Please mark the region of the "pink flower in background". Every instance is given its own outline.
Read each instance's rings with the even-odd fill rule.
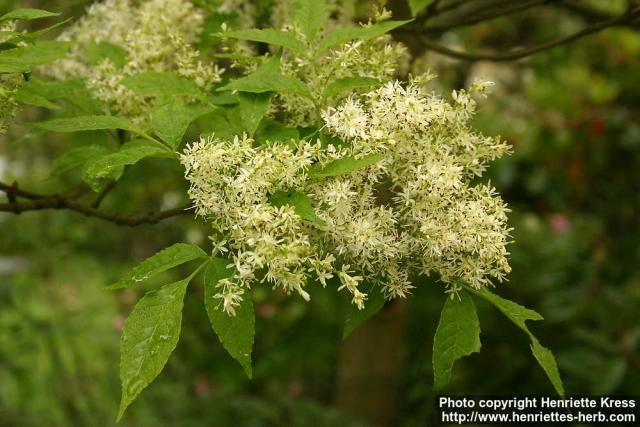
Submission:
[[[273,304],[269,303],[264,303],[256,306],[256,313],[259,317],[266,318],[271,318],[275,313],[275,307]]]
[[[197,397],[202,398],[207,397],[211,393],[212,387],[211,383],[206,377],[199,376],[195,379],[194,386],[194,392]]]
[[[563,234],[567,232],[571,224],[569,219],[565,215],[561,214],[553,214],[549,220],[550,226],[554,234]]]
[[[126,317],[124,315],[120,314],[115,317],[114,318],[112,324],[113,329],[119,332],[121,332],[123,328]]]

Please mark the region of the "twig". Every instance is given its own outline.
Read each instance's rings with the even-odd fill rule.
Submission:
[[[519,59],[529,56],[535,53],[569,43],[583,37],[600,31],[607,28],[631,22],[640,14],[640,9],[631,9],[623,14],[614,18],[591,25],[571,35],[526,49],[522,49],[512,52],[500,54],[493,54],[471,53],[454,50],[433,41],[423,36],[418,38],[425,47],[441,54],[462,60],[469,61],[485,60],[492,61],[507,61]]]
[[[36,199],[41,198],[46,196],[35,193],[22,190],[18,187],[18,184],[15,180],[11,185],[0,182],[0,191],[5,192],[10,200],[14,199],[18,196],[23,198],[32,199]]]
[[[108,193],[105,188],[94,202],[90,205],[80,203],[75,200],[87,192],[87,187],[82,185],[63,193],[44,195],[22,190],[15,181],[12,185],[0,182],[0,191],[7,193],[8,203],[0,203],[0,212],[11,212],[17,214],[28,211],[55,209],[66,209],[78,212],[87,216],[99,218],[119,225],[134,226],[142,224],[151,224],[156,223],[164,219],[188,213],[192,204],[186,204],[177,208],[156,212],[151,212],[144,214],[128,214],[102,211],[98,209],[100,195]],[[18,202],[17,198],[27,199]]]
[[[189,213],[188,209],[192,207],[190,203],[177,208],[156,212],[151,212],[144,214],[128,214],[102,211],[96,208],[57,196],[51,196],[34,200],[30,200],[0,204],[0,212],[10,212],[18,214],[29,211],[52,209],[66,209],[81,213],[86,216],[99,218],[119,225],[130,226],[134,226],[144,224],[154,224],[164,219]]]
[[[542,4],[548,3],[551,0],[531,0],[520,4],[515,4],[509,7],[506,6],[487,13],[481,14],[472,13],[466,14],[464,18],[453,22],[439,25],[435,24],[430,26],[423,27],[422,31],[430,33],[441,33],[456,28],[476,24],[480,22],[487,21],[500,17],[506,16],[520,12],[524,10],[529,9]]]
[[[103,200],[115,187],[118,181],[112,180],[111,179],[99,193],[94,200],[91,205],[92,208],[98,208]]]

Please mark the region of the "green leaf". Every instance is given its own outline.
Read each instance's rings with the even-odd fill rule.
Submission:
[[[243,127],[249,136],[253,137],[260,122],[266,113],[269,107],[273,93],[269,92],[264,93],[239,93],[239,111]]]
[[[14,94],[14,98],[19,102],[29,105],[55,110],[60,108],[59,106],[53,103],[46,98],[40,95],[29,90],[28,86],[24,85]]]
[[[37,39],[47,33],[57,28],[66,24],[73,19],[70,17],[62,21],[57,22],[54,24],[42,29],[28,33],[22,33],[21,36],[25,39],[33,41]]]
[[[256,134],[256,138],[260,143],[264,143],[268,141],[290,141],[291,139],[298,140],[300,137],[300,132],[295,128],[290,128],[275,120],[267,118],[262,120]]]
[[[416,16],[419,12],[428,6],[433,3],[434,0],[408,0],[409,6],[411,10],[412,16]]]
[[[34,126],[45,130],[57,132],[72,132],[92,130],[120,129],[132,131],[138,131],[135,126],[125,119],[113,116],[108,116],[93,115],[89,116],[84,116],[54,119],[43,122],[30,123]]]
[[[182,243],[177,243],[148,258],[131,270],[116,283],[107,287],[107,289],[118,289],[131,287],[158,274],[177,266],[196,259],[202,259],[207,258],[207,254],[197,245]]]
[[[326,24],[328,16],[328,8],[325,0],[293,0],[291,4],[293,23],[305,34],[308,42],[312,42],[315,38],[316,34],[324,28]]]
[[[564,396],[564,389],[563,384],[555,358],[551,350],[541,345],[535,336],[530,335],[532,342],[531,347],[531,351],[541,367],[542,367],[555,389],[560,396]]]
[[[175,100],[155,107],[152,120],[152,126],[154,133],[173,148],[176,149],[180,144],[188,128],[193,121],[200,117],[213,111],[216,107],[209,107],[191,104],[186,104],[179,100]]]
[[[35,44],[8,50],[0,51],[0,72],[16,72],[14,71],[5,71],[8,67],[21,68],[24,70],[28,70],[30,66],[37,65],[41,65],[65,57],[71,45],[67,42],[57,41],[44,41]]]
[[[74,80],[58,81],[45,81],[37,79],[33,79],[23,84],[22,88],[30,92],[41,96],[49,100],[64,100],[77,107],[86,113],[99,113],[102,109],[100,103],[92,97],[92,93],[88,90],[83,81],[78,79]]]
[[[100,180],[111,176],[117,170],[124,166],[134,164],[147,157],[156,156],[165,156],[168,154],[167,150],[146,140],[133,140],[123,145],[118,152],[106,155],[98,159],[85,169],[84,174],[90,177],[94,180]]]
[[[473,299],[462,289],[458,294],[461,300],[448,298],[447,296],[441,315],[434,339],[433,354],[434,390],[439,390],[449,383],[454,362],[463,357],[480,351],[480,327]]]
[[[393,21],[389,21],[384,21],[367,27],[353,28],[340,28],[335,30],[326,36],[319,46],[318,51],[321,52],[325,50],[354,39],[365,40],[369,40],[375,38],[384,34],[413,20]]]
[[[220,307],[220,300],[215,298],[217,282],[222,279],[230,277],[233,273],[233,269],[226,268],[230,261],[220,258],[213,258],[206,268],[204,276],[205,306],[212,327],[223,346],[231,356],[239,362],[248,377],[252,378],[252,367],[251,356],[255,332],[255,317],[251,295],[247,292],[243,295],[243,299],[234,316],[224,313]]]
[[[3,22],[11,20],[31,20],[50,17],[57,16],[61,13],[55,13],[44,10],[39,9],[27,8],[21,8],[12,11],[4,15],[0,16],[0,22]]]
[[[232,81],[226,85],[218,89],[220,91],[231,90],[235,90],[243,92],[258,93],[273,92],[290,93],[312,98],[311,94],[304,82],[294,77],[280,74],[280,60],[279,56],[274,56],[261,65],[254,73]]]
[[[366,289],[367,297],[364,308],[361,310],[357,308],[354,304],[349,304],[343,332],[343,339],[345,339],[359,326],[367,320],[374,316],[377,312],[381,310],[385,303],[385,300],[384,296],[377,287],[371,285]]]
[[[265,29],[249,29],[232,31],[225,33],[225,36],[237,39],[252,41],[261,42],[284,47],[296,53],[303,53],[307,48],[305,44],[296,38],[292,32],[278,30],[271,28]]]
[[[382,82],[377,79],[366,77],[350,77],[337,80],[327,86],[323,94],[323,98],[329,98],[346,92],[350,92],[354,89],[371,87],[380,85]]]
[[[157,72],[151,71],[125,77],[121,83],[139,95],[151,97],[158,96],[190,96],[203,97],[203,93],[197,85],[192,81],[178,75],[172,72]]]
[[[199,122],[201,129],[201,134],[204,135],[214,134],[216,138],[232,138],[236,135],[240,135],[245,131],[242,125],[238,106],[233,108],[223,109],[216,110],[202,118]]]
[[[3,59],[0,51],[0,73],[22,73],[29,72],[30,70],[29,66],[12,59]]]
[[[120,179],[124,172],[124,166],[112,169],[107,175],[98,177],[87,172],[87,168],[88,169],[92,168],[93,164],[100,159],[89,159],[84,165],[82,169],[82,180],[90,187],[93,192],[99,192],[107,185],[109,181],[116,181]]]
[[[118,416],[118,422],[130,404],[161,372],[178,342],[181,328],[182,312],[185,294],[189,278],[147,293],[136,305],[124,324],[121,340],[120,357],[120,376],[122,387],[122,394]]]
[[[120,46],[106,41],[97,42],[93,39],[88,46],[86,51],[87,61],[92,65],[96,65],[107,59],[117,68],[122,68],[127,61],[127,51]]]
[[[68,171],[85,163],[90,160],[99,158],[108,153],[107,148],[97,145],[89,145],[70,149],[55,159],[53,163],[53,169],[49,176],[54,176]]]
[[[239,100],[237,96],[227,92],[213,95],[207,95],[207,98],[211,104],[218,106],[227,106],[239,104]]]
[[[298,191],[291,191],[287,192],[281,191],[270,196],[270,203],[277,207],[280,207],[286,204],[292,206],[298,216],[307,221],[320,225],[325,225],[325,221],[318,217],[312,205],[311,201],[307,195]]]
[[[563,385],[555,359],[552,352],[547,348],[541,345],[537,339],[530,331],[525,323],[528,320],[543,320],[543,317],[535,311],[526,308],[518,304],[494,294],[485,289],[478,290],[467,287],[468,290],[490,302],[491,303],[529,336],[532,342],[531,349],[534,356],[548,377],[557,392],[560,396],[564,396],[564,390]]]
[[[490,302],[497,308],[515,324],[529,335],[531,334],[525,323],[528,320],[535,320],[533,321],[543,320],[542,316],[534,310],[528,309],[512,301],[503,298],[484,289],[478,290],[470,288],[469,290]]]
[[[310,168],[309,175],[312,178],[322,178],[342,175],[350,173],[354,171],[362,169],[381,161],[384,157],[382,154],[372,154],[359,159],[348,156],[335,160],[323,167],[318,166]]]

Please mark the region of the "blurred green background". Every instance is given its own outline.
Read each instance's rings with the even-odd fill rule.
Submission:
[[[603,394],[640,395],[640,268],[640,29],[613,28],[521,60],[497,63],[461,61],[413,49],[412,72],[424,71],[427,66],[439,74],[438,88],[447,92],[480,76],[496,82],[496,92],[483,102],[475,124],[487,134],[500,134],[513,145],[514,154],[496,163],[487,174],[511,207],[513,234],[510,282],[497,288],[499,294],[541,312],[546,320],[530,326],[543,343],[555,352],[568,395]],[[311,305],[264,289],[256,291],[257,327],[253,381],[247,380],[239,366],[222,349],[209,326],[203,306],[201,287],[196,282],[187,295],[181,340],[163,373],[132,405],[121,426],[333,426],[368,425],[421,426],[434,423],[431,360],[432,340],[445,296],[439,283],[424,281],[409,300],[391,304],[346,341],[341,341],[344,301],[331,292],[314,292]],[[178,240],[206,244],[206,225],[187,216],[135,228],[120,227],[66,211],[0,214],[0,426],[113,426],[119,397],[118,362],[119,331],[127,314],[145,289],[110,292],[101,289],[141,259]],[[553,394],[552,387],[530,354],[526,337],[496,310],[478,301],[483,351],[457,362],[447,394]],[[581,28],[585,23],[554,8],[540,7],[444,33],[441,40],[454,47],[470,51],[518,45],[528,46]],[[69,145],[102,137],[92,133],[75,136],[73,141],[18,125],[0,139],[0,181],[20,180],[22,188],[53,192],[72,187],[78,176],[47,180],[53,158]],[[175,207],[187,199],[178,165],[155,161],[131,169],[103,204],[106,209],[124,211]],[[88,2],[84,0],[0,1],[0,14],[18,6],[39,7],[78,17]],[[42,118],[42,111],[23,110],[20,123]],[[615,13],[622,2],[589,2]]]

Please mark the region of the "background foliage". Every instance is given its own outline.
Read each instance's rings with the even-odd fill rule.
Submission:
[[[634,28],[611,28],[573,43],[546,50],[524,60],[504,62],[460,61],[410,44],[413,70],[434,69],[446,91],[480,76],[495,80],[498,92],[484,102],[476,125],[488,134],[501,134],[514,146],[514,154],[498,162],[490,171],[491,179],[513,210],[512,275],[499,294],[539,311],[547,320],[530,326],[543,343],[555,351],[568,395],[593,394],[640,394],[639,346],[640,260],[640,97],[640,36]],[[344,302],[327,293],[314,294],[312,304],[271,294],[256,294],[256,342],[254,352],[254,379],[249,381],[211,334],[201,304],[203,288],[197,283],[187,294],[181,341],[164,372],[131,407],[122,425],[241,425],[424,425],[433,417],[431,346],[444,297],[441,287],[428,282],[417,287],[414,297],[387,307],[346,341],[341,341]],[[118,366],[119,330],[136,300],[154,284],[118,293],[102,291],[102,285],[114,282],[137,261],[177,241],[205,243],[206,227],[182,216],[132,229],[62,211],[0,215],[0,425],[113,425],[119,397]],[[526,338],[489,305],[477,301],[483,336],[483,351],[458,362],[446,393],[498,394],[503,393],[538,394],[553,392],[541,369],[533,369]],[[570,32],[584,25],[581,20],[553,8],[541,7],[444,32],[439,40],[461,51],[483,51],[488,45],[498,50],[553,38],[559,31]],[[62,151],[67,135],[54,135],[16,124],[0,141],[0,178],[4,181],[19,179],[22,187],[56,191],[67,188],[74,176],[47,179],[53,159]],[[123,212],[135,205],[152,209],[175,207],[186,200],[181,168],[170,162],[145,162],[128,172],[103,205]],[[22,2],[18,5],[62,11],[64,17],[80,15],[87,2],[59,0]],[[19,118],[19,123],[45,119],[41,111],[26,109]],[[590,2],[614,14],[625,2]],[[72,136],[76,145],[100,137],[92,132]],[[19,4],[2,1],[2,14]],[[167,275],[177,280],[185,276],[179,270]],[[266,11],[268,0],[255,2]],[[401,14],[405,5],[391,3]],[[368,11],[365,1],[356,10]]]

